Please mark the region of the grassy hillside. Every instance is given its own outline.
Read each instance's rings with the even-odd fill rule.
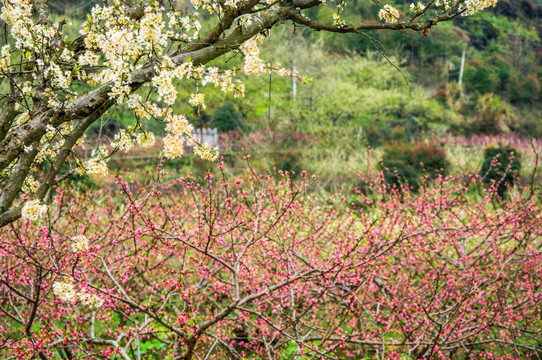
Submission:
[[[200,90],[206,95],[207,109],[193,108],[186,101],[199,85],[191,79],[176,83],[180,95],[174,108],[187,115],[196,127],[214,127],[218,118],[226,122],[225,129],[238,129],[220,134],[220,148],[231,173],[244,170],[243,154],[251,154],[254,167],[297,171],[306,170],[320,174],[322,189],[339,189],[348,179],[350,168],[365,169],[373,162],[374,167],[389,149],[411,143],[434,143],[446,149],[451,172],[468,167],[474,170],[481,165],[485,145],[500,142],[521,144],[519,150],[524,158],[535,158],[525,137],[542,136],[542,123],[540,119],[540,81],[542,76],[540,32],[542,28],[537,20],[542,4],[532,1],[502,1],[497,8],[468,18],[463,18],[431,28],[427,36],[411,32],[375,32],[370,34],[373,39],[358,35],[339,35],[315,32],[285,24],[273,30],[261,45],[262,57],[265,61],[295,70],[310,80],[308,85],[275,75],[249,77],[239,74],[246,86],[245,97],[235,98],[211,87]],[[187,155],[183,159],[169,162],[168,166],[177,172],[187,170],[204,173],[211,165]],[[370,1],[354,1],[348,3],[353,22],[379,9]],[[111,136],[120,127],[132,126],[134,119],[120,108],[106,130]],[[156,161],[155,155],[139,152],[137,156],[123,155],[117,160],[119,166],[132,167],[131,158],[136,157],[139,168]],[[222,68],[234,66],[240,69],[245,61],[239,53],[232,57],[221,58],[210,64]],[[323,21],[330,21],[335,8],[332,2],[306,14]],[[466,51],[463,86],[458,85],[462,52]],[[483,140],[466,145],[461,139],[474,135]],[[148,123],[146,127],[160,134],[163,124]],[[410,3],[397,1],[397,6],[405,12]],[[92,138],[99,128],[97,123],[88,136]],[[523,175],[527,177],[530,169],[523,168]],[[232,111],[224,115],[226,107]]]

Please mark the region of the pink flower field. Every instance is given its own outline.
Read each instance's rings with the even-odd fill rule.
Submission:
[[[230,182],[209,174],[201,184],[190,178],[181,178],[162,186],[157,179],[138,185],[118,178],[115,189],[95,191],[59,187],[49,207],[48,222],[23,220],[0,229],[0,292],[0,354],[2,359],[336,359],[384,358],[389,359],[536,359],[542,353],[542,300],[541,207],[539,195],[529,187],[516,187],[507,202],[497,200],[494,189],[484,190],[477,175],[465,183],[449,176],[422,187],[417,194],[384,185],[381,174],[357,175],[364,191],[356,189],[321,200],[310,194],[311,183],[317,181],[304,173],[295,183],[286,174],[260,175],[251,172]]]

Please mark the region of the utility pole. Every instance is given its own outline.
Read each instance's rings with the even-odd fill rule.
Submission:
[[[466,51],[467,45],[466,43],[463,49],[461,62],[460,69],[459,78],[458,83],[461,90],[462,85],[462,81],[464,69],[465,60],[466,56]]]
[[[267,115],[268,120],[268,124],[267,129],[269,138],[272,139],[271,126],[271,102],[272,82],[272,74],[270,71],[269,75],[269,79],[268,96],[268,117]]]
[[[293,101],[296,101],[297,87],[295,76],[295,71],[296,71],[295,66],[295,59],[293,59],[292,62],[292,76],[292,81],[293,97]]]
[[[446,87],[448,90],[449,78],[449,68],[448,59],[448,55],[447,50],[444,55],[445,55],[444,59],[444,63],[446,72]]]

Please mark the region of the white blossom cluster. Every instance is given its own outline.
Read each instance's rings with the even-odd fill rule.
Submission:
[[[115,136],[114,138],[115,142],[111,142],[111,146],[112,146],[119,149],[119,150],[126,151],[130,150],[135,144],[135,142],[131,135],[128,133],[123,129],[121,129]]]
[[[108,173],[108,169],[106,159],[108,153],[106,148],[102,146],[99,146],[92,150],[91,158],[84,163],[79,173],[81,174],[86,172],[88,174],[97,174],[101,176],[106,176]]]
[[[333,24],[337,26],[344,26],[346,24],[344,20],[343,21],[338,13],[334,13],[336,14],[333,14]]]
[[[206,10],[210,13],[216,13],[220,11],[220,5],[214,1],[210,0],[191,0],[191,4],[193,5],[196,10],[202,9]]]
[[[150,133],[146,132],[148,133],[142,133],[138,134],[136,142],[141,146],[145,148],[149,148],[153,146],[155,143],[155,138],[154,134]]]
[[[100,59],[99,55],[91,51],[85,51],[84,53],[79,56],[78,61],[79,65],[82,66],[86,66],[95,67],[99,65],[99,61]]]
[[[445,11],[450,11],[456,9],[464,16],[472,15],[489,7],[493,7],[497,4],[498,0],[465,0],[462,4],[457,2],[454,0],[436,0],[433,4],[437,7],[443,7]],[[394,7],[392,5],[386,4],[380,10],[378,15],[380,19],[385,21],[388,23],[397,23],[400,18],[400,12]],[[410,3],[409,10],[415,13],[421,13],[425,8],[424,2],[419,1],[411,4]],[[336,13],[333,20],[337,26],[340,18]]]
[[[45,77],[51,80],[51,84],[60,88],[64,89],[68,89],[72,82],[71,73],[69,70],[63,71],[59,65],[51,62],[47,68],[44,73]]]
[[[210,161],[215,161],[217,160],[219,155],[218,153],[218,149],[216,148],[211,147],[209,144],[205,143],[206,144],[195,146],[194,149],[194,153],[200,156],[202,159]]]
[[[164,147],[163,151],[166,158],[173,158],[180,157],[184,152],[184,141],[181,137],[169,134],[164,139]]]
[[[158,96],[158,101],[163,99],[164,103],[168,105],[172,105],[175,101],[177,97],[177,90],[173,84],[174,74],[172,71],[162,70],[159,74],[152,79],[152,84],[157,88]]]
[[[35,31],[43,30],[42,27],[38,27],[34,22],[32,18],[32,6],[30,1],[26,0],[12,1],[2,0],[2,11],[0,15],[0,19],[4,21],[7,25],[11,27],[11,34],[16,41],[16,47],[20,48],[23,47],[32,49],[34,45],[32,33]]]
[[[481,11],[489,7],[494,7],[497,3],[498,0],[465,0],[464,7],[465,10],[462,15],[464,16],[473,15],[479,11]]]
[[[265,72],[265,67],[263,62],[260,58],[260,52],[258,46],[258,42],[263,42],[263,35],[259,34],[248,40],[241,45],[241,50],[245,58],[245,64],[243,69],[245,73],[252,76],[256,76],[260,74]]]
[[[83,235],[77,235],[71,239],[71,248],[72,252],[77,253],[79,253],[84,252],[88,250],[89,244],[88,239]]]
[[[204,94],[200,93],[196,94],[191,94],[191,96],[189,100],[189,104],[195,107],[198,106],[199,106],[203,109],[207,108],[206,107]]]
[[[380,10],[378,14],[378,15],[380,19],[385,21],[388,23],[396,23],[399,21],[400,15],[398,10],[392,6],[388,4],[386,4]]]
[[[87,292],[83,292],[79,294],[79,298],[81,302],[82,305],[92,310],[96,310],[100,308],[104,305],[105,301],[97,295],[88,293]]]
[[[180,39],[185,41],[194,40],[198,39],[199,32],[201,25],[195,16],[190,17],[182,14],[177,11],[173,11],[168,13],[169,21],[169,26],[171,30],[177,30],[180,35]],[[190,36],[190,31],[192,33]]]
[[[144,66],[155,58],[161,58],[166,67],[153,79],[153,85],[159,90],[159,100],[163,99],[167,105],[172,105],[177,93],[172,85],[172,79],[180,74],[175,74],[166,53],[169,38],[173,38],[186,41],[196,39],[201,26],[197,20],[173,11],[168,13],[169,22],[165,22],[163,18],[163,9],[159,7],[157,2],[145,7],[143,16],[139,21],[135,21],[129,17],[120,1],[116,0],[114,6],[94,6],[89,20],[84,26],[80,33],[85,36],[86,48],[94,52],[103,54],[103,70],[87,74],[82,72],[81,77],[89,80],[90,83],[103,84],[110,82],[114,84],[108,96],[122,102],[130,92],[131,72]],[[80,57],[81,63],[96,66],[99,62],[98,58],[88,51]]]
[[[53,284],[53,293],[59,298],[63,301],[71,303],[75,302],[77,298],[77,293],[74,284],[68,280],[61,281],[63,282],[58,281]]]
[[[21,213],[22,219],[27,219],[32,221],[37,220],[42,217],[46,214],[48,209],[47,205],[43,204],[38,200],[29,200],[24,203]]]
[[[185,115],[179,114],[173,114],[170,116],[168,116],[167,120],[166,131],[172,134],[177,136],[181,136],[185,135],[190,136],[192,135],[193,127],[189,123]]]
[[[68,278],[63,281],[58,281],[53,284],[53,293],[61,300],[68,303],[75,304],[79,300],[82,305],[92,310],[96,310],[100,308],[104,305],[105,301],[101,298],[95,294],[90,293],[86,291],[77,292],[74,284]]]
[[[38,190],[39,186],[39,182],[34,179],[33,177],[27,177],[24,182],[23,185],[22,189],[25,194],[30,194],[34,193]]]
[[[96,174],[102,176],[106,176],[108,173],[108,169],[107,164],[104,160],[100,160],[93,158],[91,158],[85,162],[83,169],[88,174]]]
[[[255,21],[253,20],[257,18],[255,15],[251,14],[245,14],[241,16],[240,16],[238,20],[239,24],[242,28],[247,28]]]
[[[50,56],[45,56],[41,59],[28,58],[33,50],[43,50],[44,48],[57,47],[59,34],[57,32],[60,27],[57,23],[52,26],[45,23],[38,22],[34,22],[32,15],[32,5],[30,1],[24,0],[11,1],[5,0],[1,1],[2,6],[0,17],[11,28],[10,32],[15,40],[15,48],[21,51],[27,58],[27,60],[35,60],[35,70],[42,71],[45,78],[50,80],[52,85],[67,89],[71,83],[71,70],[65,70],[56,62],[52,60]],[[0,64],[0,70],[5,71],[10,65],[8,58],[11,46],[5,45],[2,49]],[[71,60],[71,52],[65,48],[57,60],[64,61]],[[58,103],[52,100],[51,104],[55,105]],[[32,74],[35,80],[36,74]]]
[[[34,177],[39,171],[38,165],[48,159],[54,159],[58,152],[64,144],[66,137],[74,130],[74,123],[63,123],[55,127],[51,126],[50,124],[46,126],[45,133],[40,139],[38,146],[34,144],[29,146],[24,146],[23,150],[27,153],[36,149],[38,150],[33,164],[30,168],[32,175],[27,178],[23,184],[22,191],[28,194],[34,193],[37,190],[39,183]],[[14,131],[20,127],[26,125],[31,119],[30,114],[26,111],[21,113],[15,118],[14,125],[10,131]],[[76,141],[76,146],[81,146],[85,139],[85,136],[83,136]],[[22,84],[23,88],[28,87],[28,84]]]
[[[10,45],[8,44],[3,46],[0,51],[0,78],[1,78],[5,75],[1,74],[4,72],[8,72],[11,65],[11,60]]]
[[[47,124],[45,135],[41,138],[40,142],[38,155],[36,157],[36,162],[40,163],[44,161],[48,158],[54,158],[59,150],[64,145],[65,137],[69,135],[73,131],[74,127],[74,123],[64,123],[56,127]],[[84,140],[84,136],[77,141],[76,145],[81,145]]]
[[[458,10],[462,12],[462,16],[467,16],[476,14],[478,12],[490,7],[494,7],[497,4],[498,0],[465,0],[461,5],[460,3]],[[449,11],[457,3],[453,0],[436,0],[434,5],[439,7],[442,6],[445,11]]]
[[[453,4],[453,0],[436,0],[435,2],[435,6],[440,7],[444,7],[444,8],[447,12],[451,7]]]
[[[422,12],[425,8],[425,5],[421,2],[416,2],[418,3],[411,3],[409,8],[411,12],[418,13]]]

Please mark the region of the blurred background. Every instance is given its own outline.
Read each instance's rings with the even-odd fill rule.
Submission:
[[[482,167],[486,150],[492,146],[507,155],[512,147],[522,164],[519,177],[530,178],[536,153],[542,151],[541,95],[542,59],[541,32],[542,0],[500,0],[498,6],[469,17],[461,17],[431,28],[427,33],[376,31],[363,36],[316,32],[286,23],[272,30],[261,46],[263,61],[293,69],[310,80],[308,85],[277,75],[248,77],[239,72],[246,86],[245,98],[236,98],[211,87],[204,88],[207,109],[191,107],[186,101],[199,85],[192,80],[178,81],[179,96],[174,109],[187,115],[203,139],[219,147],[225,163],[225,171],[233,175],[244,171],[247,165],[243,155],[250,154],[253,168],[274,169],[298,173],[303,170],[319,175],[318,191],[332,192],[348,183],[353,170],[365,171],[369,166],[394,171],[396,180],[414,183],[418,179],[438,173],[457,174],[466,170],[477,171]],[[110,164],[122,173],[137,177],[157,163],[162,144],[158,141],[154,150],[136,148],[127,153],[117,153]],[[77,32],[92,2],[50,0],[52,12],[67,15],[73,26],[65,26],[65,32]],[[165,169],[175,176],[188,171],[197,176],[211,170],[214,165],[199,159],[188,151],[184,158],[164,161]],[[348,1],[342,17],[348,24],[368,18],[377,19],[379,7],[370,0]],[[120,108],[102,131],[108,137],[134,124],[133,114]],[[329,1],[325,5],[311,9],[305,14],[323,22],[332,23],[337,4]],[[243,67],[243,56],[238,53],[219,59],[210,65],[221,67]],[[98,122],[87,134],[89,144],[95,144],[100,127]],[[147,123],[148,130],[164,135],[163,124]],[[394,5],[404,13],[408,13],[409,1],[394,1]],[[87,178],[89,184],[108,180]],[[202,18],[202,26],[210,26],[210,19]],[[175,6],[191,6],[186,2],[177,2]]]

